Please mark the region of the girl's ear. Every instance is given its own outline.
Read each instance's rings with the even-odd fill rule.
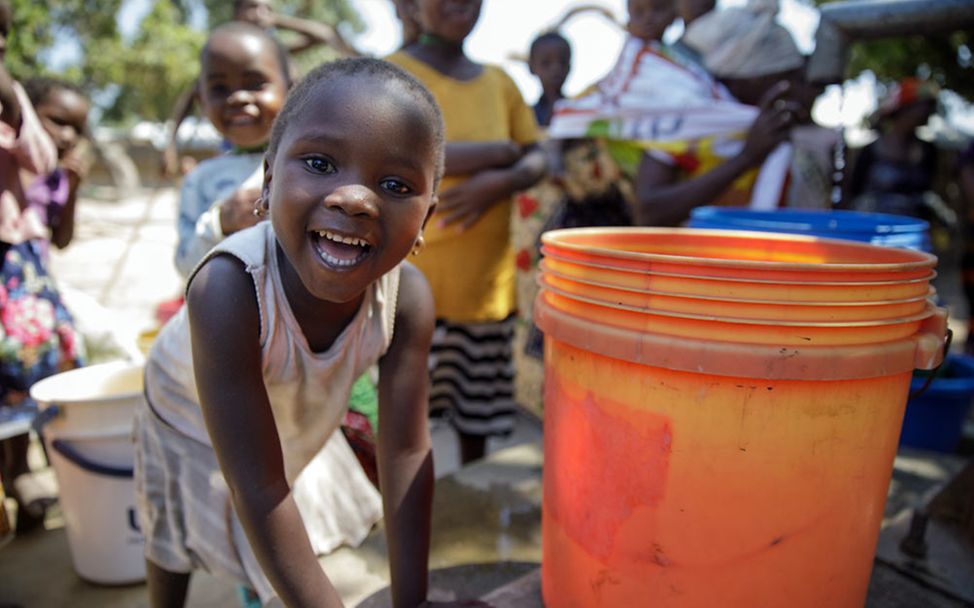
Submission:
[[[272,171],[271,166],[265,154],[263,161],[263,181],[261,191],[261,197],[265,204],[269,206],[270,196],[270,186],[272,178]]]
[[[431,204],[429,208],[425,218],[424,218],[421,230],[425,228],[428,222],[433,215],[437,206],[438,202],[438,195],[434,194],[431,199]]]

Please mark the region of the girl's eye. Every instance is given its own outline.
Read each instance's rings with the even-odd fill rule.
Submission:
[[[381,182],[381,186],[386,190],[394,194],[401,195],[409,195],[413,190],[403,182],[397,179],[389,178]]]
[[[311,158],[304,159],[305,165],[312,170],[319,173],[333,173],[335,169],[331,162],[319,157],[313,157]]]

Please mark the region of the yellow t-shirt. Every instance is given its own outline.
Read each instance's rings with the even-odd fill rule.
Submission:
[[[516,287],[514,255],[510,239],[511,200],[506,200],[493,206],[475,225],[463,232],[455,225],[438,228],[439,215],[433,215],[425,230],[425,248],[412,261],[422,270],[430,284],[436,301],[436,317],[455,322],[486,322],[504,319],[516,309]],[[427,86],[440,105],[445,123],[447,142],[512,140],[523,146],[539,140],[539,133],[532,110],[526,105],[514,81],[499,67],[486,65],[480,76],[469,81],[459,81],[446,76],[400,50],[386,59],[402,67]],[[453,176],[444,179],[440,187],[441,192],[463,181],[464,177]]]

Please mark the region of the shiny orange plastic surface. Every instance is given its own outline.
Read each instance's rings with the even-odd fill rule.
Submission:
[[[741,279],[731,277],[713,278],[618,269],[584,260],[568,260],[549,254],[541,261],[541,270],[592,282],[627,288],[649,290],[676,295],[698,295],[731,299],[812,302],[858,302],[895,300],[929,295],[930,283],[937,275],[932,270],[919,279],[850,282],[811,280],[826,278],[807,276],[802,280],[779,280]]]
[[[810,237],[682,229],[581,229],[547,232],[534,320],[545,333],[545,445],[542,584],[546,608],[653,607],[695,608],[734,607],[859,608],[863,606],[913,368],[933,369],[942,359],[947,312],[928,301],[935,258],[927,254]]]
[[[542,237],[544,254],[571,260],[578,259],[623,269],[651,272],[676,273],[697,276],[768,280],[816,281],[815,275],[828,275],[832,281],[906,280],[926,277],[936,263],[936,256],[923,252],[872,246],[866,244],[804,236],[754,232],[676,228],[582,228],[547,232]]]
[[[603,357],[570,346],[546,336],[545,450],[542,579],[546,608],[643,606],[689,608],[772,606],[858,608],[863,605],[910,379],[909,371],[888,377],[838,381],[762,380],[674,371]]]

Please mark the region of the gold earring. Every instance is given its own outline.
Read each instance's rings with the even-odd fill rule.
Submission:
[[[263,217],[267,214],[267,210],[264,205],[264,201],[262,196],[255,201],[255,205],[252,211],[253,215],[258,218]]]
[[[417,238],[411,253],[413,256],[417,256],[422,250],[425,244],[424,236],[421,233]]]

